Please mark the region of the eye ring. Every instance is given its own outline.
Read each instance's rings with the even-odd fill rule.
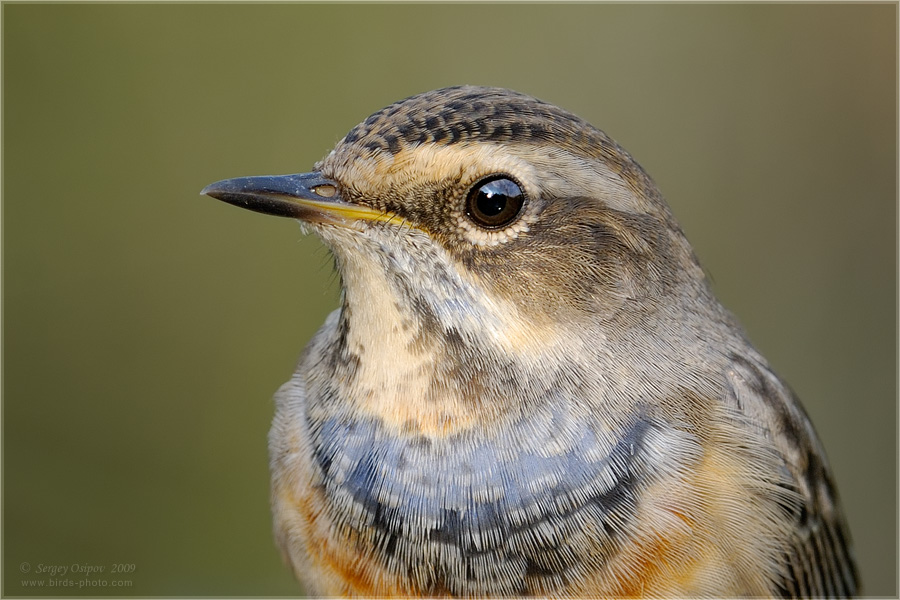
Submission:
[[[514,222],[521,213],[526,201],[526,197],[521,185],[508,175],[504,174],[495,174],[481,179],[472,186],[467,195],[465,205],[465,213],[469,220],[478,226],[484,229],[494,230],[503,228]]]

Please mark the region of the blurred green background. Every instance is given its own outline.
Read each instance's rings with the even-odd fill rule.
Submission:
[[[707,5],[342,5],[3,4],[3,595],[292,595],[300,590],[281,563],[270,534],[266,435],[272,413],[271,394],[289,376],[300,350],[336,302],[338,291],[328,253],[290,221],[255,214],[197,195],[204,184],[232,176],[306,171],[356,123],[391,101],[433,88],[462,83],[507,86],[559,104],[606,130],[637,158],[662,188],[727,306],[742,320],[755,343],[803,398],[830,454],[851,525],[866,590],[871,595],[896,596],[897,335],[897,4]],[[107,566],[101,575],[68,574],[96,588],[46,588],[55,579],[40,568],[74,564]],[[135,565],[132,573],[110,574],[114,564]]]

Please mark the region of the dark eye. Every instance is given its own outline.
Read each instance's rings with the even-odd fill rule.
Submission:
[[[525,201],[525,196],[521,188],[516,182],[504,175],[494,175],[480,181],[469,191],[466,202],[466,214],[473,222],[482,227],[490,229],[501,228],[513,222],[520,213]]]

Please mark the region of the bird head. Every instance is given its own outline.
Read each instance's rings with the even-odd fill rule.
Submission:
[[[573,364],[585,356],[607,356],[606,370],[616,364],[615,352],[648,349],[648,334],[660,348],[676,347],[691,314],[719,311],[692,251],[652,180],[632,158],[607,135],[571,113],[531,97],[504,89],[463,86],[428,92],[391,104],[352,129],[309,174],[231,179],[209,185],[202,193],[255,211],[298,219],[318,234],[333,251],[344,289],[342,344],[352,353],[376,351],[390,355],[387,361],[424,354],[444,356],[446,378],[461,377],[470,388],[478,377],[459,374],[460,364]]]

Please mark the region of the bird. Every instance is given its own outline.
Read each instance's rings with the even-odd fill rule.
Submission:
[[[341,283],[340,303],[304,349],[293,377],[278,390],[269,438],[273,527],[283,557],[308,594],[319,596],[776,597],[847,597],[860,593],[851,539],[823,446],[797,397],[750,342],[735,317],[720,304],[691,246],[655,183],[637,162],[604,132],[568,111],[525,94],[501,88],[458,86],[425,92],[391,104],[356,126],[309,173],[229,179],[210,184],[200,193],[253,211],[295,219],[329,248]]]

